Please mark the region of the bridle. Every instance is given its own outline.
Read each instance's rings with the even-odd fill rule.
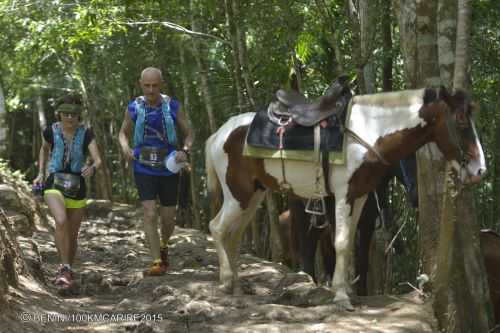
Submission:
[[[464,114],[466,120],[463,122],[457,121],[458,112],[452,113],[450,108],[447,105],[446,110],[446,124],[448,133],[451,143],[457,150],[459,154],[458,162],[464,168],[470,160],[467,143],[464,139],[464,133],[460,133],[468,130],[472,130],[475,135],[474,126],[469,115]],[[464,111],[459,111],[466,113],[465,109]]]

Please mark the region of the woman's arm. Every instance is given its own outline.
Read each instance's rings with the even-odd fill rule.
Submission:
[[[39,171],[37,177],[33,180],[33,184],[38,186],[42,185],[45,179],[45,174],[46,166],[48,158],[51,145],[44,139],[43,138],[41,149],[40,147],[38,162],[38,167]]]
[[[94,175],[96,171],[100,166],[102,162],[97,145],[95,139],[94,140],[93,138],[88,147],[91,158],[93,162],[94,163],[89,166],[85,166],[82,170],[82,176],[86,177]]]

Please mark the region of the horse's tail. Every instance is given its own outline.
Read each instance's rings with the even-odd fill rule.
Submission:
[[[222,204],[222,196],[221,185],[216,172],[212,155],[212,150],[214,146],[215,134],[212,134],[207,140],[205,146],[205,165],[207,177],[207,184],[208,196],[210,200],[210,212],[212,218],[219,210]]]

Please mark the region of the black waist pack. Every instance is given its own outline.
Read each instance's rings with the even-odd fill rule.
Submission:
[[[141,147],[139,155],[139,163],[155,168],[162,169],[166,168],[164,163],[166,155],[168,150],[166,148],[150,147]]]
[[[55,173],[54,178],[53,187],[58,190],[62,192],[64,196],[71,198],[77,198],[78,194],[80,190],[80,176],[75,174],[67,173]]]

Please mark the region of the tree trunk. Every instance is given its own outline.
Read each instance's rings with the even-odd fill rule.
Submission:
[[[453,74],[455,66],[455,51],[457,16],[457,5],[456,0],[438,0],[438,13],[437,11],[438,20],[437,24],[438,30],[438,54],[440,70],[440,75],[443,83],[447,88],[451,88],[451,84],[453,81]]]
[[[358,84],[360,93],[371,93],[375,92],[375,80],[372,63],[372,55],[375,29],[374,28],[374,17],[376,14],[376,9],[375,2],[370,2],[367,0],[348,0],[348,10],[352,28],[353,38],[353,53],[356,64]]]
[[[438,262],[435,283],[435,297],[434,308],[441,328],[449,332],[489,332],[490,323],[493,323],[486,273],[480,247],[479,236],[480,232],[475,213],[473,188],[469,187],[461,187],[455,183],[451,166],[447,166],[446,178],[441,223],[440,243],[438,250]],[[459,223],[459,228],[454,226]]]
[[[200,217],[197,188],[198,188],[195,175],[196,165],[195,155],[194,152],[191,156],[191,171],[189,172],[190,182],[191,208],[194,219],[193,227],[197,229],[201,229]],[[190,100],[190,95],[188,79],[187,74],[185,56],[185,45],[180,45],[179,49],[181,66],[183,69],[181,72],[181,79],[183,90],[183,108],[190,126],[192,125],[192,120]]]
[[[433,1],[400,0],[399,15],[399,20],[401,47],[405,62],[406,81],[409,88],[416,88],[440,84],[437,44],[437,31],[436,18],[437,4]],[[420,254],[420,260],[422,264],[422,271],[433,278],[433,274],[435,266],[434,262],[437,245],[437,239],[439,230],[440,202],[442,197],[443,183],[444,162],[437,158],[438,153],[432,153],[437,147],[432,144],[424,147],[417,152],[419,195],[419,212],[418,221],[420,228],[419,242]]]
[[[457,36],[456,47],[456,58],[454,76],[453,85],[454,89],[468,89],[469,86],[467,77],[470,54],[469,47],[470,42],[471,18],[471,0],[458,0]]]
[[[0,228],[0,315],[2,312],[2,310],[8,308],[5,304],[9,286],[17,287],[18,281],[18,276],[16,270],[15,264],[16,258],[19,254],[16,253],[14,245],[15,239],[10,238],[8,233],[4,232],[3,228]],[[1,219],[3,223],[3,216],[0,216],[0,221]],[[8,222],[4,223],[8,225]]]
[[[302,90],[302,85],[303,87],[302,80],[302,73],[301,64],[302,66],[300,59],[297,58],[296,52],[293,52],[292,58],[293,60],[293,71],[292,75],[289,76],[289,88],[296,91],[300,93]]]
[[[376,1],[362,0],[348,0],[348,10],[352,28],[353,38],[353,52],[356,66],[357,76],[357,80],[360,94],[367,94],[375,92],[375,76],[373,68],[373,50],[375,34],[375,19],[378,9]],[[383,285],[385,270],[385,260],[381,258],[383,255],[383,242],[379,242],[374,232],[369,249],[369,256],[374,262],[376,266],[370,265],[369,273],[370,281],[367,286],[367,294],[373,294],[380,293],[383,289]]]
[[[209,85],[208,72],[204,63],[202,59],[200,46],[196,37],[192,38],[192,42],[193,54],[199,69],[200,77],[200,81],[202,93],[204,104],[206,108],[208,119],[209,128],[211,133],[215,132],[217,128],[215,119],[214,114],[214,109],[212,101],[212,97],[210,92]],[[193,31],[200,31],[197,16],[202,14],[197,0],[191,0],[191,23]]]
[[[279,226],[278,211],[275,198],[272,192],[268,191],[266,194],[266,200],[267,214],[269,218],[270,230],[270,257],[273,262],[279,262],[283,261],[283,251],[282,244],[280,240]]]
[[[452,318],[449,314],[455,312],[455,308],[449,308],[449,294],[451,281],[452,261],[454,249],[453,242],[453,236],[455,232],[456,217],[453,213],[455,210],[456,201],[454,198],[457,194],[452,180],[449,175],[450,171],[449,164],[445,173],[447,176],[445,180],[444,188],[445,198],[444,196],[443,206],[449,208],[442,211],[440,230],[439,243],[436,256],[437,264],[434,286],[435,293],[434,310],[441,328],[449,327]]]
[[[32,144],[33,150],[32,155],[34,161],[38,161],[38,156],[41,144],[42,134],[47,125],[43,101],[41,96],[37,95],[35,104],[36,104],[37,117],[33,117],[34,124],[33,129],[33,146]]]
[[[462,254],[454,258],[458,267],[458,276],[462,277],[463,284],[456,286],[455,290],[458,295],[456,299],[458,312],[468,315],[459,317],[461,326],[468,331],[475,332],[487,332],[493,323],[488,284],[479,241],[480,228],[477,221],[473,188],[469,187],[459,189],[455,205],[449,208],[460,220],[460,228],[456,228],[455,241]],[[453,83],[454,89],[468,89],[467,73],[469,62],[471,0],[458,0],[457,34],[456,47],[456,58]]]
[[[437,39],[437,2],[433,0],[426,0],[422,1],[417,1],[416,13],[417,13],[417,62],[417,87],[432,86],[439,86],[442,82],[440,77],[438,57]]]
[[[393,78],[392,74],[393,64],[393,59],[392,26],[392,10],[391,1],[382,1],[382,38],[383,56],[382,77],[382,81],[383,91],[393,91]]]
[[[7,124],[7,119],[6,114],[7,116],[5,101],[5,97],[3,92],[3,88],[1,82],[0,83],[0,158],[7,158],[7,133],[8,129]]]
[[[37,97],[36,103],[38,119],[39,127],[40,131],[43,131],[46,127],[47,126],[47,122],[44,109],[42,97],[39,94]]]
[[[465,187],[460,191],[456,201],[456,215],[460,221],[460,228],[456,228],[456,246],[463,252],[456,259],[461,266],[458,276],[462,276],[465,284],[457,287],[458,291],[463,293],[460,306],[464,315],[460,318],[464,321],[462,325],[470,332],[488,332],[490,327],[494,327],[487,277],[480,245],[479,234],[480,236],[480,227],[477,222],[473,187]]]
[[[338,24],[338,28],[335,27],[336,19],[332,13],[329,8],[331,8],[325,2],[325,0],[315,0],[316,5],[323,17],[323,21],[328,23],[327,25],[331,33],[332,38],[331,45],[334,51],[335,63],[335,72],[338,74],[336,75],[344,73],[344,66],[343,53],[340,48],[342,36],[346,31],[341,31],[342,24]]]
[[[373,66],[373,55],[372,57],[375,35],[375,16],[378,14],[377,1],[359,0],[359,11],[360,33],[360,38],[361,58],[363,62],[359,65],[363,66],[363,76],[365,91],[367,94],[375,93],[375,74]]]
[[[16,117],[12,116],[11,116],[9,120],[10,122],[8,129],[9,129],[9,133],[6,148],[7,146],[7,150],[5,156],[6,159],[12,159],[13,155],[12,157],[14,146],[15,138],[15,134],[17,130],[16,128],[17,126]]]
[[[400,46],[402,55],[404,60],[404,64],[407,88],[417,88],[417,33],[416,26],[417,19],[416,0],[399,0],[398,15],[400,38]]]
[[[242,77],[241,72],[241,66],[239,61],[238,52],[238,45],[237,36],[235,30],[235,18],[234,18],[230,0],[224,0],[225,8],[225,13],[226,23],[229,34],[231,41],[231,54],[233,62],[233,69],[232,74],[236,92],[238,104],[237,106],[239,113],[243,113],[243,108],[245,104],[244,100],[242,83],[241,80]]]
[[[500,206],[497,201],[500,200],[500,130],[497,129],[494,138],[492,150],[494,160],[492,174],[493,172],[493,192],[492,190],[494,200],[492,200],[492,215],[495,220],[496,218],[497,224],[500,219]],[[500,126],[500,115],[497,115],[497,126]]]
[[[249,71],[249,68],[247,58],[246,37],[246,33],[243,27],[244,20],[241,17],[239,0],[231,0],[233,15],[236,19],[235,27],[237,42],[237,51],[239,62],[241,69],[243,79],[246,88],[247,98],[253,110],[255,110],[256,104],[254,98],[253,85]]]
[[[106,153],[105,144],[103,141],[105,137],[105,133],[102,127],[102,121],[98,121],[97,116],[97,108],[94,103],[95,101],[91,99],[88,93],[87,87],[82,76],[77,73],[76,76],[80,84],[82,91],[83,102],[87,107],[89,119],[88,120],[92,126],[95,136],[96,144],[101,155]],[[96,193],[97,198],[108,200],[112,200],[112,179],[110,170],[109,170],[105,156],[101,156],[102,162],[100,169],[95,175]]]
[[[418,222],[420,230],[419,237],[419,243],[421,267],[421,271],[431,277],[431,282],[427,287],[432,287],[436,266],[435,258],[439,239],[439,227],[440,215],[442,204],[445,163],[441,159],[436,145],[432,144],[428,144],[417,152],[417,163],[418,197],[419,204],[418,215]]]

